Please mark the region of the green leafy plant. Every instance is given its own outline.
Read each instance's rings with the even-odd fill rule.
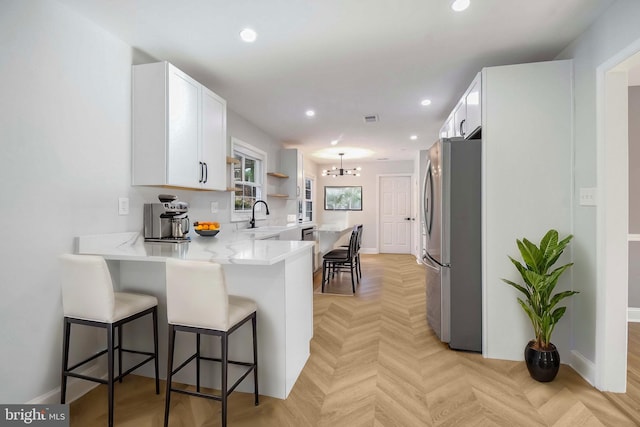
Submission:
[[[579,292],[576,291],[565,291],[553,294],[554,289],[560,277],[573,263],[569,263],[549,271],[561,255],[573,236],[571,235],[559,241],[558,232],[552,229],[548,231],[537,246],[525,238],[521,240],[515,240],[525,265],[510,256],[508,256],[524,280],[524,286],[506,279],[501,279],[525,295],[524,299],[518,298],[518,301],[530,319],[535,333],[535,341],[534,348],[541,350],[551,350],[550,338],[555,326],[565,313],[566,307],[556,307],[561,300]]]

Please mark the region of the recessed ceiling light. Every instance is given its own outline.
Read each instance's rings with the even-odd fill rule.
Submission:
[[[418,138],[418,136],[416,135],[411,135],[410,138],[412,140],[417,140]]]
[[[458,12],[466,10],[470,5],[470,0],[454,0],[451,5],[451,7],[454,11]]]
[[[306,116],[309,117],[314,117],[315,115],[315,111],[313,110],[307,110],[305,113]]]
[[[421,101],[421,105],[423,106],[427,106],[431,104],[431,100],[429,99],[424,99]]]
[[[339,141],[337,140],[332,140],[331,143],[331,145],[337,145]]]
[[[257,33],[253,29],[249,28],[245,28],[240,32],[240,36],[243,41],[249,43],[251,43],[255,41],[257,37]]]

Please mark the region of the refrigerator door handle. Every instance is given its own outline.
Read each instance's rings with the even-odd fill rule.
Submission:
[[[428,252],[425,252],[425,256],[423,258],[439,266],[439,267],[446,268],[450,268],[451,266],[450,264],[446,263],[442,263],[437,260],[431,256]]]

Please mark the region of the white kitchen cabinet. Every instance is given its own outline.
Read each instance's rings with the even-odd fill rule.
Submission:
[[[482,74],[478,73],[465,93],[464,97],[464,102],[466,110],[465,119],[463,126],[463,137],[468,138],[474,136],[481,127],[482,116],[481,111],[481,95],[482,83],[481,85]]]
[[[449,138],[454,136],[453,126],[454,126],[453,122],[454,120],[453,115],[450,115],[446,121],[443,125],[440,130],[440,135],[439,133],[440,138]]]
[[[453,136],[458,137],[464,137],[463,128],[466,117],[466,107],[464,103],[464,96],[458,102],[452,113],[454,130]]]
[[[441,129],[440,134],[441,137],[457,137],[468,138],[474,136],[481,127],[481,92],[482,88],[481,81],[481,73],[478,73],[472,82],[458,102],[447,120]]]
[[[133,178],[132,185],[164,186],[226,191],[226,101],[168,62],[155,63],[133,66]]]
[[[281,183],[281,193],[287,194],[289,199],[298,200],[302,201],[304,184],[303,161],[303,154],[297,149],[281,149],[280,154],[280,170],[289,177]]]

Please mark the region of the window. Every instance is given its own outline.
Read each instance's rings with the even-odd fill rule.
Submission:
[[[362,186],[325,186],[324,189],[325,190],[324,197],[324,210],[362,210]]]
[[[304,212],[303,221],[313,221],[314,217],[313,214],[313,210],[314,182],[313,178],[309,177],[305,177],[304,202]]]
[[[238,161],[232,164],[231,173],[231,181],[236,190],[232,195],[232,199],[233,209],[231,215],[231,221],[242,221],[250,218],[253,205],[258,200],[263,199],[265,194],[264,187],[266,180],[266,173],[264,165],[266,165],[266,153],[251,145],[232,137],[231,145],[232,157]],[[263,204],[256,205],[256,217],[260,217],[260,213],[264,208]]]

